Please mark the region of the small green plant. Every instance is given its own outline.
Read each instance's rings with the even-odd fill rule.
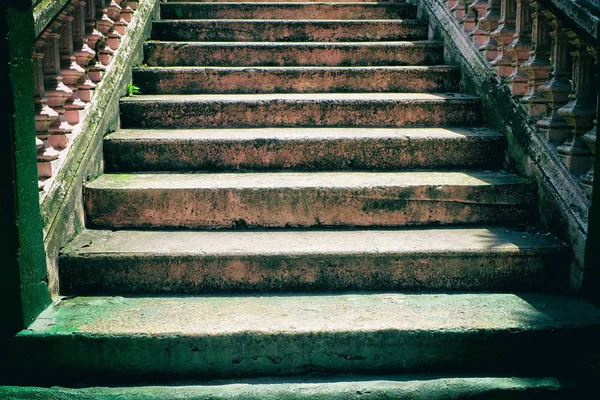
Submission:
[[[130,96],[141,94],[140,89],[140,88],[132,84],[128,84],[127,87],[127,95]]]

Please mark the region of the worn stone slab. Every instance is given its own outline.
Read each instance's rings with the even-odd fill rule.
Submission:
[[[599,356],[600,310],[578,299],[559,296],[500,294],[446,294],[351,293],[332,295],[149,297],[78,297],[65,300],[45,311],[29,328],[18,335],[14,343],[21,355],[13,367],[25,366],[30,373],[99,379],[106,376],[132,381],[152,377],[155,381],[177,377],[216,378],[252,376],[296,375],[310,373],[403,373],[415,371],[465,373],[475,370],[478,374],[501,373],[572,374],[585,369]]]
[[[214,20],[171,20],[157,21],[153,24],[152,39],[167,41],[274,41],[299,42],[316,41],[339,42],[416,40],[423,40],[428,38],[428,23],[416,20],[261,20],[218,19]]]
[[[559,282],[565,280],[568,262],[567,249],[550,234],[535,232],[531,233],[501,228],[440,229],[439,228],[385,231],[232,231],[226,232],[158,231],[105,231],[89,230],[82,233],[64,249],[60,261],[62,294],[75,295],[106,294],[144,294],[155,293],[192,294],[218,292],[262,291],[377,290],[511,291],[556,290]]]
[[[435,41],[358,42],[181,42],[147,41],[144,46],[145,63],[150,66],[345,66],[434,65],[443,63],[443,48],[442,43]]]
[[[223,399],[240,400],[310,400],[318,399],[339,400],[381,400],[393,398],[399,400],[457,400],[467,398],[475,400],[530,400],[534,399],[553,400],[570,400],[576,398],[585,398],[595,387],[591,380],[572,380],[547,377],[542,378],[514,377],[430,376],[422,375],[398,376],[348,376],[325,379],[314,378],[298,379],[253,379],[230,381],[218,381],[202,384],[183,382],[161,386],[64,388],[18,387],[14,386],[0,387],[0,397],[15,400],[87,400],[91,399],[102,400],[126,399],[131,400],[219,400]]]
[[[255,227],[364,226],[394,226],[438,223],[498,223],[525,222],[529,217],[534,198],[531,186],[521,178],[507,173],[466,171],[462,172],[309,172],[217,173],[105,174],[87,185],[84,193],[88,225],[98,227],[122,228],[141,227],[177,227],[200,228]]]
[[[302,93],[337,92],[453,92],[458,90],[459,70],[449,66],[388,66],[366,67],[305,67],[150,67],[135,69],[133,73],[134,82],[144,94],[162,94],[241,93],[283,93],[287,92]]]
[[[504,137],[496,132],[485,129],[447,128],[271,128],[233,129],[146,130],[121,130],[106,137],[104,144],[104,167],[107,172],[148,171],[298,169],[317,170],[358,169],[449,168],[486,167],[490,168],[501,167],[503,159]]]
[[[336,19],[340,20],[353,19],[414,19],[417,15],[417,8],[415,4],[401,3],[375,3],[371,2],[361,3],[351,2],[347,3],[339,2],[311,2],[301,3],[297,2],[257,3],[232,2],[192,3],[171,3],[161,3],[161,19],[287,19]]]
[[[227,95],[159,95],[137,96],[121,99],[121,128],[204,128],[302,126],[310,126],[314,127],[333,126],[403,127],[416,125],[435,126],[475,126],[480,124],[482,118],[479,98],[461,94],[391,93],[314,93],[312,94],[265,94],[247,95],[243,94]]]

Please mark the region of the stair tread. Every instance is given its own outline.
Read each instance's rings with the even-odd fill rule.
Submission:
[[[125,129],[117,131],[105,137],[106,141],[129,140],[159,140],[174,141],[178,140],[211,141],[240,141],[261,139],[282,140],[305,140],[309,139],[322,140],[357,139],[397,139],[420,140],[463,140],[467,138],[496,139],[505,137],[498,132],[487,128],[363,128],[357,127],[335,128],[317,128],[291,127],[289,128],[239,128],[217,129]]]
[[[579,299],[559,295],[478,293],[460,294],[346,293],[313,295],[297,294],[259,296],[255,295],[233,295],[178,297],[121,297],[103,296],[70,298],[50,307],[25,331],[20,332],[20,337],[51,336],[143,336],[147,337],[176,336],[212,336],[294,334],[328,335],[349,332],[374,332],[391,331],[420,333],[431,332],[516,331],[521,332],[589,327],[600,328],[600,310]]]
[[[244,189],[279,188],[354,188],[436,186],[462,186],[529,185],[528,181],[516,175],[504,172],[486,171],[425,171],[391,172],[286,172],[259,172],[201,173],[190,172],[186,173],[147,173],[105,174],[85,185],[89,189],[101,190],[159,189],[175,190],[182,189],[219,189],[223,188]]]
[[[367,92],[363,93],[277,93],[243,94],[210,94],[178,95],[174,94],[138,95],[122,98],[121,102],[125,103],[146,102],[171,102],[175,103],[221,101],[238,102],[255,102],[280,100],[287,101],[305,101],[309,102],[326,101],[352,101],[356,102],[367,101],[383,101],[430,102],[463,101],[470,101],[479,100],[479,97],[460,93],[388,93]]]
[[[90,257],[117,253],[129,256],[176,255],[219,256],[234,255],[264,255],[367,254],[385,254],[492,253],[517,253],[538,252],[557,253],[565,251],[565,245],[552,235],[544,232],[529,232],[503,227],[473,227],[469,228],[396,229],[392,230],[288,230],[234,231],[191,231],[85,230],[64,248],[62,255]]]

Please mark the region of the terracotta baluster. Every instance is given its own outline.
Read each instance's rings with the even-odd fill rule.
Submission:
[[[521,65],[528,60],[532,46],[531,41],[532,32],[531,27],[531,16],[529,4],[529,0],[516,0],[517,4],[516,11],[516,27],[513,42],[505,48],[505,52],[512,58],[512,71],[508,79],[508,83],[511,90],[511,95],[517,97],[525,95],[528,90],[528,77]]]
[[[76,59],[77,64],[81,66],[84,70],[84,74],[79,79],[77,83],[77,96],[84,102],[90,102],[92,95],[92,91],[95,87],[95,85],[88,76],[89,66],[90,61],[94,59],[95,53],[88,45],[89,41],[86,36],[85,7],[91,0],[74,0],[73,4],[75,8],[74,12],[73,29],[73,53]]]
[[[66,134],[72,133],[73,127],[64,119],[65,110],[64,106],[66,101],[72,96],[73,91],[63,83],[63,79],[60,68],[60,52],[59,48],[60,34],[58,33],[62,24],[59,17],[48,30],[47,37],[47,42],[45,47],[44,72],[44,84],[47,100],[47,104],[58,113],[58,117],[49,128],[50,135],[48,140],[50,145],[56,149],[64,149],[67,145],[68,141]]]
[[[109,47],[113,50],[117,50],[119,48],[121,39],[125,29],[124,20],[122,20],[121,15],[122,8],[119,5],[116,0],[107,0],[106,12],[108,16],[114,23],[110,30],[109,30],[107,34],[108,38],[107,42]]]
[[[78,98],[77,93],[77,83],[86,71],[81,66],[77,64],[73,48],[73,20],[74,2],[71,2],[65,9],[61,18],[62,24],[60,30],[60,62],[61,74],[63,77],[63,82],[73,93],[66,102],[64,106],[65,110],[65,119],[69,124],[76,125],[79,121],[79,112],[85,107],[85,103]]]
[[[103,65],[107,66],[110,62],[111,58],[115,51],[110,47],[109,41],[110,39],[109,32],[114,32],[114,21],[108,17],[107,0],[96,0],[96,27],[102,34],[102,39],[99,40],[97,44],[98,59]],[[110,33],[113,37],[114,40],[114,33]]]
[[[592,154],[591,161],[591,167],[589,171],[581,177],[582,183],[587,186],[590,193],[591,193],[591,188],[593,184],[594,178],[595,151],[596,144],[597,118],[594,121],[594,126],[591,131],[590,131],[583,136],[583,139],[588,146],[591,150]]]
[[[486,18],[487,10],[489,6],[489,0],[477,0],[470,4],[469,8],[476,16],[476,23],[474,28],[469,31],[469,35],[471,38],[474,44],[478,47],[482,46],[488,38],[489,32],[489,24]]]
[[[466,16],[467,5],[465,0],[457,0],[454,6],[450,8],[451,13],[452,13],[457,20],[460,21]]]
[[[132,3],[126,0],[122,0],[121,3],[122,10],[121,14],[123,19],[128,24],[132,22],[134,10],[131,8],[130,3]]]
[[[97,29],[96,19],[97,11],[97,7],[96,2],[99,0],[86,0],[85,16],[86,36],[88,41],[88,45],[96,54],[89,64],[88,75],[91,81],[94,86],[89,88],[91,96],[91,90],[95,88],[95,84],[101,80],[103,72],[107,69],[100,61],[98,53],[100,46],[104,39],[104,35]]]
[[[488,61],[496,60],[498,43],[495,38],[491,36],[491,33],[498,29],[500,17],[500,0],[489,0],[486,14],[480,22],[485,27],[485,36],[486,38],[483,44],[479,47],[479,51],[483,53],[484,58]]]
[[[564,142],[567,138],[567,132],[568,124],[558,112],[560,108],[567,104],[569,94],[571,91],[571,82],[570,77],[572,72],[571,63],[568,50],[569,47],[567,34],[562,27],[560,22],[554,15],[547,11],[544,11],[544,15],[549,22],[551,45],[551,67],[548,80],[537,88],[548,100],[549,104],[549,115],[545,118],[541,119],[537,124],[540,128],[546,131],[546,139],[551,142],[558,144]]]
[[[137,10],[138,5],[139,1],[137,0],[133,0],[135,1],[128,1],[128,5],[133,11]]]
[[[38,174],[38,178],[47,178],[52,176],[52,168],[51,161],[56,160],[60,153],[48,143],[49,133],[48,129],[59,116],[58,113],[48,106],[44,86],[44,71],[43,66],[44,50],[43,48],[46,35],[42,35],[35,43],[33,52],[34,82],[35,87],[34,98],[35,120]]]
[[[489,64],[496,69],[496,73],[501,77],[506,77],[513,73],[512,63],[513,63],[512,57],[504,49],[513,42],[516,27],[515,23],[516,13],[516,0],[501,0],[501,17],[498,28],[490,34],[498,43],[497,48],[497,58]]]
[[[575,172],[585,173],[590,169],[592,153],[582,137],[593,128],[593,121],[596,117],[596,99],[597,95],[596,84],[596,66],[592,55],[588,50],[586,43],[572,31],[567,31],[573,49],[571,53],[573,59],[572,90],[567,104],[557,111],[565,119],[569,126],[567,141],[556,149],[569,169]]]
[[[465,32],[470,33],[476,29],[478,18],[481,14],[480,15],[480,10],[485,10],[487,7],[487,0],[477,0],[471,2],[466,9],[466,13],[465,17],[461,20],[461,24]],[[475,6],[477,2],[480,5]]]
[[[538,118],[544,116],[548,106],[548,99],[540,92],[539,87],[548,79],[548,75],[550,71],[550,49],[549,22],[542,12],[542,8],[539,0],[534,0],[531,4],[533,22],[532,25],[532,47],[528,61],[523,64],[523,68],[528,77],[528,91],[521,101],[527,106],[528,115],[533,118]]]

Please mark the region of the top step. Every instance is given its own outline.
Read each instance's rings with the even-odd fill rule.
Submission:
[[[300,19],[304,20],[313,19],[340,20],[363,19],[415,19],[417,15],[416,5],[407,3],[341,2],[334,3],[328,2],[256,2],[247,3],[221,2],[205,3],[193,2],[171,2],[169,3],[161,3],[161,19],[168,19],[293,19]]]

